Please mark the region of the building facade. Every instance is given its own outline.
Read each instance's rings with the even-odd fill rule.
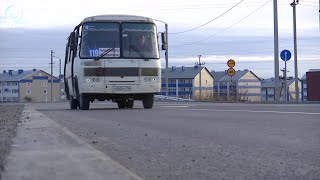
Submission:
[[[261,93],[262,101],[275,101],[275,79],[273,78],[270,78],[262,80],[262,85],[261,89],[262,95]],[[295,79],[292,77],[288,77],[287,82],[287,101],[295,101]],[[280,96],[280,101],[285,101],[285,90],[284,81],[282,77],[281,76],[279,80]],[[300,78],[298,82],[299,97],[299,101],[301,101],[301,97],[302,97],[300,93],[302,84],[300,80]]]
[[[1,75],[0,73],[0,102],[43,102],[56,101],[60,101],[60,83],[59,79],[55,77],[51,80],[51,75],[41,70],[32,69],[28,71],[20,70],[16,71],[10,70],[7,72],[5,69]],[[52,96],[51,93],[51,84],[52,82]]]
[[[205,99],[213,93],[212,88],[213,90],[213,77],[206,67],[201,67],[197,66],[191,67],[187,67],[181,66],[183,67],[172,67],[169,69],[168,76],[169,81],[168,86],[168,95],[183,98],[192,99],[196,99],[200,98],[200,89],[201,91],[201,98]],[[161,75],[162,81],[161,95],[166,95],[166,72],[164,68]],[[200,72],[201,74],[201,82],[200,81]]]
[[[306,72],[307,90],[307,101],[316,101],[320,102],[320,69],[312,69],[307,72]]]
[[[301,87],[302,85],[301,90],[301,97],[302,99],[300,100],[304,102],[307,101],[307,84],[306,73],[301,79]]]
[[[261,80],[251,71],[247,70],[239,71],[241,70],[237,71],[233,77],[229,76],[226,71],[212,71],[211,73],[213,76],[215,80],[214,85],[214,91],[217,96],[218,100],[233,100],[246,101],[250,101],[254,102],[261,101]]]

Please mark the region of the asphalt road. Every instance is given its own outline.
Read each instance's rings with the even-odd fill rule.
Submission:
[[[149,110],[143,109],[140,103],[136,104],[134,109],[118,109],[115,103],[93,103],[89,111],[76,110],[70,111],[67,103],[32,104],[36,109],[90,143],[97,149],[145,179],[187,180],[220,179],[320,179],[320,104],[294,104],[290,105],[254,104],[221,104],[199,103],[156,103],[154,109]]]

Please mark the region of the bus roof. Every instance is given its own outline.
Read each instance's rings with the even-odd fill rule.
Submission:
[[[86,22],[103,21],[111,21],[124,22],[122,21],[129,22],[147,22],[154,23],[154,20],[151,18],[141,16],[127,15],[96,15],[98,16],[93,16],[85,18],[82,22],[82,23]]]

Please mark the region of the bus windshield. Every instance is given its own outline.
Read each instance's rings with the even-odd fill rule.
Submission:
[[[123,23],[122,26],[122,47],[123,57],[126,58],[135,58],[154,59],[158,59],[159,57],[157,42],[156,28],[154,24],[142,23]]]
[[[120,34],[120,23],[96,22],[89,22],[83,24],[82,29],[82,35],[80,53],[80,58],[118,58],[147,59],[159,59],[159,55],[157,39],[156,28],[154,24],[148,23],[122,23],[121,26],[122,31]],[[120,43],[120,37],[121,39],[121,46]]]
[[[80,57],[83,58],[94,58],[98,57],[102,54],[103,54],[103,58],[118,57],[120,57],[120,38],[119,31],[120,27],[119,23],[90,23],[92,22],[83,24],[82,31],[81,48],[80,53]],[[109,53],[105,53],[106,51],[110,51]]]

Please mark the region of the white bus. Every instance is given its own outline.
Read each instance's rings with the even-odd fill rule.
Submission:
[[[80,109],[85,110],[89,109],[90,103],[97,99],[100,101],[111,100],[117,103],[119,108],[133,108],[134,100],[142,100],[144,108],[149,109],[153,107],[154,95],[160,92],[161,86],[161,64],[159,55],[158,34],[154,19],[139,16],[119,15],[103,15],[98,16],[87,17],[78,25],[74,29],[70,34],[66,47],[64,70],[65,90],[68,101],[69,100],[71,109]]]

